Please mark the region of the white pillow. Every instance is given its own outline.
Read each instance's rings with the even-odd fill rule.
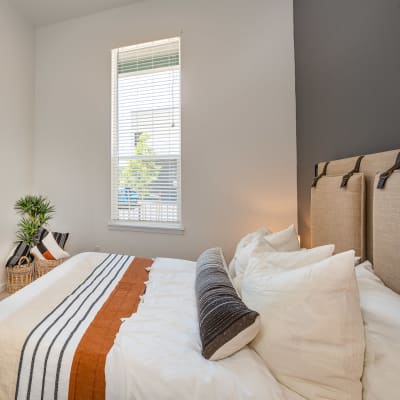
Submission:
[[[252,242],[241,250],[238,254],[236,258],[235,271],[235,276],[233,279],[236,288],[240,293],[240,287],[243,275],[248,267],[251,257],[254,252],[260,253],[271,252],[276,252],[277,250],[273,247],[264,238],[260,238],[253,242]]]
[[[253,241],[259,237],[266,236],[272,233],[269,229],[265,228],[262,228],[258,230],[258,231],[250,233],[243,237],[239,242],[237,246],[236,251],[240,251],[243,247],[247,246],[249,243]]]
[[[381,280],[370,270],[372,264],[364,263],[355,268],[360,291],[361,308],[364,320],[366,341],[366,348],[363,381],[363,400],[400,400],[400,296],[385,286]]]
[[[312,248],[312,249],[287,252],[260,252],[258,249],[254,250],[249,261],[248,266],[245,271],[245,274],[250,274],[256,271],[264,275],[268,274],[270,275],[306,266],[323,260],[333,255],[335,247],[333,244]]]
[[[293,225],[292,225],[286,229],[272,234],[268,229],[263,228],[256,232],[247,235],[239,242],[234,256],[229,266],[229,272],[231,276],[235,281],[240,283],[243,274],[247,266],[253,251],[263,252],[284,251],[294,251],[300,249],[297,233]]]
[[[267,275],[262,271],[244,275],[242,283],[242,298],[248,307],[260,313],[261,319],[261,331],[251,345],[263,359],[274,375],[282,384],[304,397],[311,400],[329,399],[334,400],[361,400],[362,391],[361,380],[364,356],[364,333],[357,285],[354,268],[354,250],[331,257],[312,265],[274,275]]]
[[[298,239],[298,234],[293,224],[287,228],[281,231],[274,233],[272,233],[266,236],[267,241],[275,248],[279,251],[295,251],[300,250],[299,240]]]
[[[266,228],[262,228],[255,232],[248,234],[240,240],[236,248],[235,254],[229,265],[229,273],[232,278],[235,278],[237,275],[237,271],[242,268],[242,263],[247,263],[249,257],[259,239],[267,236],[271,232]]]

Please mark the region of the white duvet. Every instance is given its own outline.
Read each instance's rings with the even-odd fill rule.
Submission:
[[[229,358],[215,362],[204,359],[201,354],[201,346],[198,327],[196,301],[194,288],[195,274],[195,263],[181,260],[160,258],[155,260],[151,270],[146,292],[136,314],[124,321],[116,338],[114,345],[108,355],[106,366],[106,383],[107,399],[175,399],[227,399],[231,400],[238,399],[296,400],[302,398],[287,390],[276,381],[263,362],[254,351],[247,347]]]
[[[202,358],[194,287],[195,277],[195,263],[176,259],[156,259],[151,269],[147,289],[137,312],[124,321],[107,358],[106,367],[106,399],[111,400],[126,400],[199,399],[203,400],[222,399],[232,400],[239,399],[297,400],[302,398],[286,389],[277,382],[263,362],[255,352],[247,347],[229,358],[215,362]],[[22,348],[29,331],[76,288],[107,255],[98,253],[84,253],[72,258],[61,266],[0,303],[0,400],[14,399],[17,373]],[[47,375],[50,380],[55,377],[55,369],[50,368]],[[63,389],[59,398],[68,398],[67,389]],[[74,355],[74,349],[67,349],[68,360]],[[30,368],[21,369],[22,376],[29,372]],[[43,347],[47,349],[47,342],[43,341]],[[70,376],[65,373],[65,380]]]

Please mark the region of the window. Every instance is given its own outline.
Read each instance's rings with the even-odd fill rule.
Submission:
[[[180,38],[172,38],[113,50],[112,55],[113,77],[112,120],[112,222],[121,225],[167,228],[181,228],[181,106],[180,83]]]

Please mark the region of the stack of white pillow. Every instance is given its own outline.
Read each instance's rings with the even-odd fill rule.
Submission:
[[[354,250],[334,255],[334,245],[322,246],[308,250],[300,249],[297,233],[293,225],[281,232],[273,233],[264,228],[243,238],[238,245],[233,259],[229,266],[229,272],[236,288],[247,306],[261,314],[261,329],[256,338],[249,344],[261,357],[279,382],[306,399],[362,400],[362,379],[365,345],[363,321],[360,306],[360,301],[354,265]]]

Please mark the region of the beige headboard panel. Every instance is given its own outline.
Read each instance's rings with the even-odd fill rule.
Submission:
[[[331,243],[335,243],[335,253],[339,253],[347,250],[354,249],[357,255],[365,259],[365,178],[363,173],[356,173],[348,180],[346,189],[341,188],[343,177],[342,175],[328,176],[322,176],[311,190],[311,245],[314,247]]]
[[[387,286],[399,293],[400,293],[400,170],[397,170],[388,178],[383,189],[375,189],[374,194],[374,210],[373,214],[374,226],[373,244],[374,246],[374,266],[376,274],[380,277]],[[375,181],[375,187],[377,186],[379,178],[378,176]]]
[[[373,211],[374,183],[376,174],[384,172],[393,166],[400,151],[400,150],[394,150],[385,152],[365,155],[360,164],[360,172],[365,175],[366,194],[366,258],[373,262],[374,262],[373,247],[373,235],[374,231],[373,224]],[[359,156],[333,161],[331,160],[327,168],[327,175],[344,175],[351,171],[354,167]],[[318,175],[322,172],[325,162],[318,163]],[[391,242],[392,248],[397,250],[400,246],[400,243]],[[399,265],[400,263],[400,254],[399,256]]]

